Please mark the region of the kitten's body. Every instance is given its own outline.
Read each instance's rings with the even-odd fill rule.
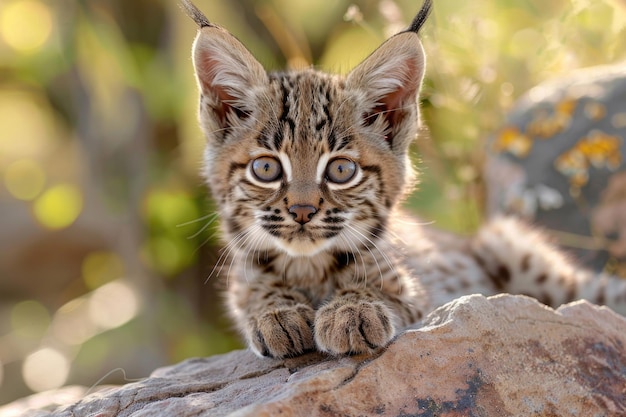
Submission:
[[[481,229],[475,238],[464,239],[421,227],[415,220],[401,217],[397,204],[412,185],[412,172],[406,149],[418,130],[417,96],[424,69],[424,56],[417,34],[431,7],[428,0],[408,30],[392,37],[344,79],[312,70],[269,75],[235,38],[206,19],[189,1],[183,4],[201,28],[194,46],[194,61],[201,94],[200,121],[207,138],[204,173],[218,203],[227,245],[228,310],[251,348],[260,356],[289,357],[315,348],[333,354],[368,352],[385,345],[399,329],[416,321],[436,307],[463,294],[508,292],[527,294],[554,306],[580,297],[607,304],[626,314],[626,282],[576,270],[537,233],[510,219],[498,219]]]

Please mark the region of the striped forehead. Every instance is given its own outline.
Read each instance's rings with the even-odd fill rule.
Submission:
[[[346,130],[336,125],[336,118],[334,113],[340,107],[337,102],[340,88],[339,82],[323,74],[308,71],[303,73],[283,73],[270,75],[271,109],[263,109],[270,120],[257,138],[258,146],[277,152],[281,151],[290,153],[298,149],[308,152],[320,153],[340,150],[348,145],[349,139],[346,134],[339,138],[338,132]]]

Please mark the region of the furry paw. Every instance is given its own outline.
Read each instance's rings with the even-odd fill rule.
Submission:
[[[393,325],[393,315],[386,305],[381,302],[373,301],[348,301],[339,297],[318,310],[315,319],[315,341],[319,350],[332,354],[347,354],[370,353],[387,344],[396,332]]]
[[[312,325],[315,313],[311,307],[303,304],[292,306],[276,308],[251,319],[247,337],[250,348],[259,356],[277,358],[292,357],[300,355],[315,348],[312,329]]]

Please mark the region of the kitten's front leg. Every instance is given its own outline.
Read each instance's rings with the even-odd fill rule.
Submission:
[[[261,282],[249,283],[233,283],[229,289],[229,302],[237,323],[250,348],[259,356],[278,358],[298,356],[315,348],[312,329],[315,313],[305,295],[298,291],[290,288],[280,280],[266,281]]]
[[[376,294],[372,289],[342,289],[325,305],[318,310],[315,319],[315,340],[319,350],[335,355],[344,354],[371,353],[378,348],[386,345],[395,334],[395,328],[396,316],[381,298],[380,294]]]

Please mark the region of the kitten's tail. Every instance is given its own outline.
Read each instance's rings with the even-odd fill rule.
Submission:
[[[471,242],[472,253],[498,291],[531,296],[546,304],[556,308],[562,304],[581,299],[585,299],[595,304],[606,305],[622,315],[626,315],[626,279],[602,273],[599,274],[577,265],[563,253],[555,248],[541,232],[523,224],[513,217],[501,217],[493,220],[481,228]]]

